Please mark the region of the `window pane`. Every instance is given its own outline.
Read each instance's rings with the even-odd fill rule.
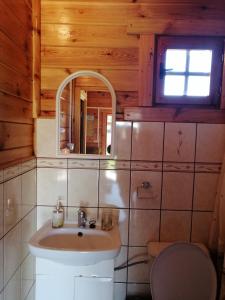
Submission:
[[[165,68],[168,69],[172,69],[171,72],[184,72],[186,69],[186,61],[187,51],[182,49],[183,50],[175,49],[167,49],[166,52],[166,57]]]
[[[185,77],[183,76],[171,75],[167,75],[166,77],[165,75],[164,90],[164,95],[167,96],[180,96],[184,95],[184,89]]]
[[[210,73],[211,71],[212,55],[212,51],[210,50],[190,50],[190,57],[189,72],[199,72]]]
[[[210,88],[210,76],[189,76],[188,79],[187,96],[209,96]]]

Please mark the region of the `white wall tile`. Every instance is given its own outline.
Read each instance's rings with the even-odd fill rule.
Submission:
[[[46,119],[40,118],[42,119],[36,119],[35,128],[36,134],[35,149],[35,153],[37,157],[56,157],[56,120],[54,119]]]
[[[131,122],[126,122],[118,121],[120,122],[116,122],[116,128],[115,147],[115,157],[116,159],[125,160],[130,160],[131,154],[131,128],[132,130]]]
[[[212,163],[220,162],[222,161],[225,150],[225,124],[198,124],[197,129],[197,138],[196,157],[196,161],[199,162],[214,162]]]
[[[158,241],[159,237],[159,230],[160,214],[159,210],[131,210],[130,215],[129,241],[130,246],[146,246],[147,242],[152,241]]]
[[[125,300],[126,298],[126,284],[124,283],[114,283],[114,300]]]
[[[9,232],[4,238],[4,286],[12,276],[20,264],[21,262],[21,225],[19,222],[18,225]]]
[[[142,263],[144,264],[139,264],[132,266],[128,268],[128,282],[141,283],[149,283],[150,281],[150,266],[149,262],[148,264]],[[145,247],[129,247],[129,263],[131,263],[144,260],[148,260],[147,248]]]
[[[34,271],[34,257],[30,255],[28,255],[21,265],[21,300],[25,300],[25,299],[29,292],[33,284],[35,279]]]
[[[165,242],[190,241],[191,221],[191,211],[162,211],[161,216],[161,224],[160,241]]]
[[[22,300],[21,297],[21,280],[20,269],[17,270],[17,271],[9,282],[5,288],[4,293],[4,300]]]
[[[3,239],[1,239],[0,242],[0,292],[2,289],[4,284],[3,280],[4,270],[4,265],[3,261],[4,261],[3,243]]]
[[[26,298],[26,300],[35,300],[35,283],[29,292]]]
[[[149,297],[151,300],[150,296],[151,292],[150,291],[150,285],[149,283],[145,284],[139,284],[133,283],[129,283],[127,286],[127,295],[132,296],[137,296],[135,297],[140,296],[140,297],[143,296],[149,296]]]
[[[52,213],[54,209],[53,205],[52,207],[46,206],[37,206],[37,230],[41,228],[40,227],[44,225],[48,220],[52,220]]]
[[[3,235],[4,231],[4,224],[3,219],[4,211],[3,207],[4,201],[3,186],[3,184],[0,184],[0,239]]]
[[[141,160],[160,161],[162,160],[163,146],[163,139],[164,125],[163,123],[153,122],[136,122],[133,124],[132,145],[132,160]]]
[[[128,247],[124,246],[122,246],[119,254],[115,259],[115,267],[121,266],[122,265],[126,265],[127,263]],[[114,277],[115,275],[114,280],[116,282],[126,282],[127,280],[127,268],[124,268],[124,269],[116,271],[115,272]]]
[[[99,194],[99,198],[100,206],[104,207],[105,206],[112,206],[122,208],[128,208],[129,206],[129,199],[130,177],[130,172],[126,170],[100,170],[100,175]]]
[[[37,194],[36,187],[36,169],[34,169],[22,175],[22,212],[21,210],[22,217],[26,215],[36,204],[36,198]]]
[[[67,170],[63,169],[47,168],[38,168],[37,171],[37,205],[56,205],[57,202],[60,197],[61,204],[63,205],[67,205]]]
[[[195,176],[194,197],[194,209],[197,210],[213,211],[214,209],[214,205],[216,197],[217,190],[219,177],[220,176],[219,174],[201,173],[196,173]]]
[[[195,147],[196,129],[196,124],[174,123],[166,123],[165,128],[164,152],[164,161],[185,162],[194,162]]]
[[[21,176],[12,179],[4,183],[4,233],[5,233],[11,228],[20,220],[21,216]]]
[[[96,207],[98,206],[98,170],[78,169],[72,169],[68,170],[68,204],[69,206]]]
[[[36,208],[35,208],[22,220],[21,225],[21,251],[22,259],[24,259],[27,255],[29,253],[28,244],[29,239],[30,239],[35,232],[36,230]]]
[[[163,175],[162,201],[162,207],[163,209],[167,209],[174,210],[172,209],[183,210],[191,210],[192,208],[192,201],[193,189],[194,175],[193,173],[175,172],[164,172]]]
[[[193,212],[192,227],[192,232],[191,241],[205,244],[207,247],[209,240],[209,236],[210,228],[212,221],[213,213],[211,212]]]

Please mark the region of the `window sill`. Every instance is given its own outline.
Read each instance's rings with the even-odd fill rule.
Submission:
[[[225,124],[225,110],[215,109],[192,108],[170,107],[125,107],[124,110],[124,120],[129,121],[139,121],[162,122],[178,122],[199,123]]]

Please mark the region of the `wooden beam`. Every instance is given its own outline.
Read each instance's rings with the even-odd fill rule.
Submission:
[[[140,36],[139,47],[139,86],[138,90],[139,94],[139,106],[152,106],[153,90],[153,79],[154,63],[155,35],[151,35],[147,34],[149,35],[142,35]]]
[[[221,99],[220,107],[221,109],[225,109],[225,39],[224,41],[224,48],[223,63],[223,69],[222,84]]]
[[[124,109],[124,119],[127,121],[139,121],[162,122],[189,122],[221,124],[225,124],[225,110],[209,109],[205,109],[183,108],[162,108],[156,107],[152,108],[148,107],[132,107]]]
[[[137,18],[139,17],[128,20],[127,34],[165,34],[188,35],[196,35],[211,36],[209,35],[216,36],[221,36],[225,35],[225,20],[213,20],[187,19],[183,19],[183,20],[171,18],[170,19],[150,18]]]
[[[33,117],[36,118],[40,115],[41,108],[40,99],[40,91],[41,87],[40,78],[40,72],[41,74],[40,67],[41,63],[40,58],[40,25],[40,1],[38,0],[32,0],[33,12],[32,18],[33,28],[32,36],[33,46],[33,72],[32,79],[33,77],[32,88],[33,110]]]

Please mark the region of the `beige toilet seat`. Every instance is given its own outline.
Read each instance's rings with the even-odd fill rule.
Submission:
[[[216,288],[217,284],[216,277],[216,273],[213,265],[208,255],[197,246],[189,243],[175,243],[166,248],[156,257],[152,266],[150,280],[151,284],[152,298],[154,300],[216,300]]]

